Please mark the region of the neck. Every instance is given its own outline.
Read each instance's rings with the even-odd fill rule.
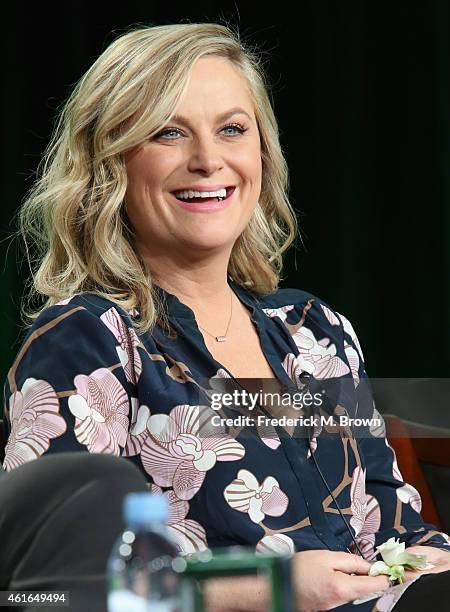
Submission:
[[[174,295],[183,303],[192,309],[196,315],[207,325],[208,321],[212,322],[220,320],[230,312],[230,301],[231,297],[227,271],[229,261],[216,261],[194,266],[184,262],[180,265],[170,260],[161,265],[152,266],[151,271],[154,282],[165,290]]]

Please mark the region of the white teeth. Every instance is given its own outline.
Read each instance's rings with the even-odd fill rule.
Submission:
[[[185,199],[197,197],[205,198],[216,197],[220,197],[225,198],[227,194],[226,193],[226,189],[222,189],[212,192],[205,191],[199,192],[201,191],[184,190],[186,191],[178,191],[174,192],[175,196],[179,198]]]

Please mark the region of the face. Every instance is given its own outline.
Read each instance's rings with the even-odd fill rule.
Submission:
[[[212,56],[199,59],[194,65],[189,85],[175,118],[155,136],[125,155],[128,183],[126,195],[126,209],[136,236],[137,248],[146,260],[175,252],[186,255],[219,253],[228,258],[233,245],[249,221],[261,191],[261,157],[259,133],[254,112],[254,105],[243,78],[226,58]],[[187,200],[184,191],[200,191],[202,196]],[[203,197],[205,192],[215,192],[215,196]],[[222,188],[226,189],[226,199],[219,200],[224,194]]]

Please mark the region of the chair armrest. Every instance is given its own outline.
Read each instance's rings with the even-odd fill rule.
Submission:
[[[403,420],[412,442],[418,460],[425,463],[441,466],[450,467],[450,429],[440,428]]]

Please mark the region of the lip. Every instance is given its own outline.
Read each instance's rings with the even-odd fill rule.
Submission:
[[[220,201],[216,200],[209,202],[202,203],[198,202],[194,202],[190,203],[179,200],[172,192],[171,195],[175,202],[181,207],[191,212],[200,213],[211,213],[218,212],[227,208],[232,202],[233,197],[235,192],[237,188],[234,186],[232,186],[232,190],[228,196],[223,200]]]

